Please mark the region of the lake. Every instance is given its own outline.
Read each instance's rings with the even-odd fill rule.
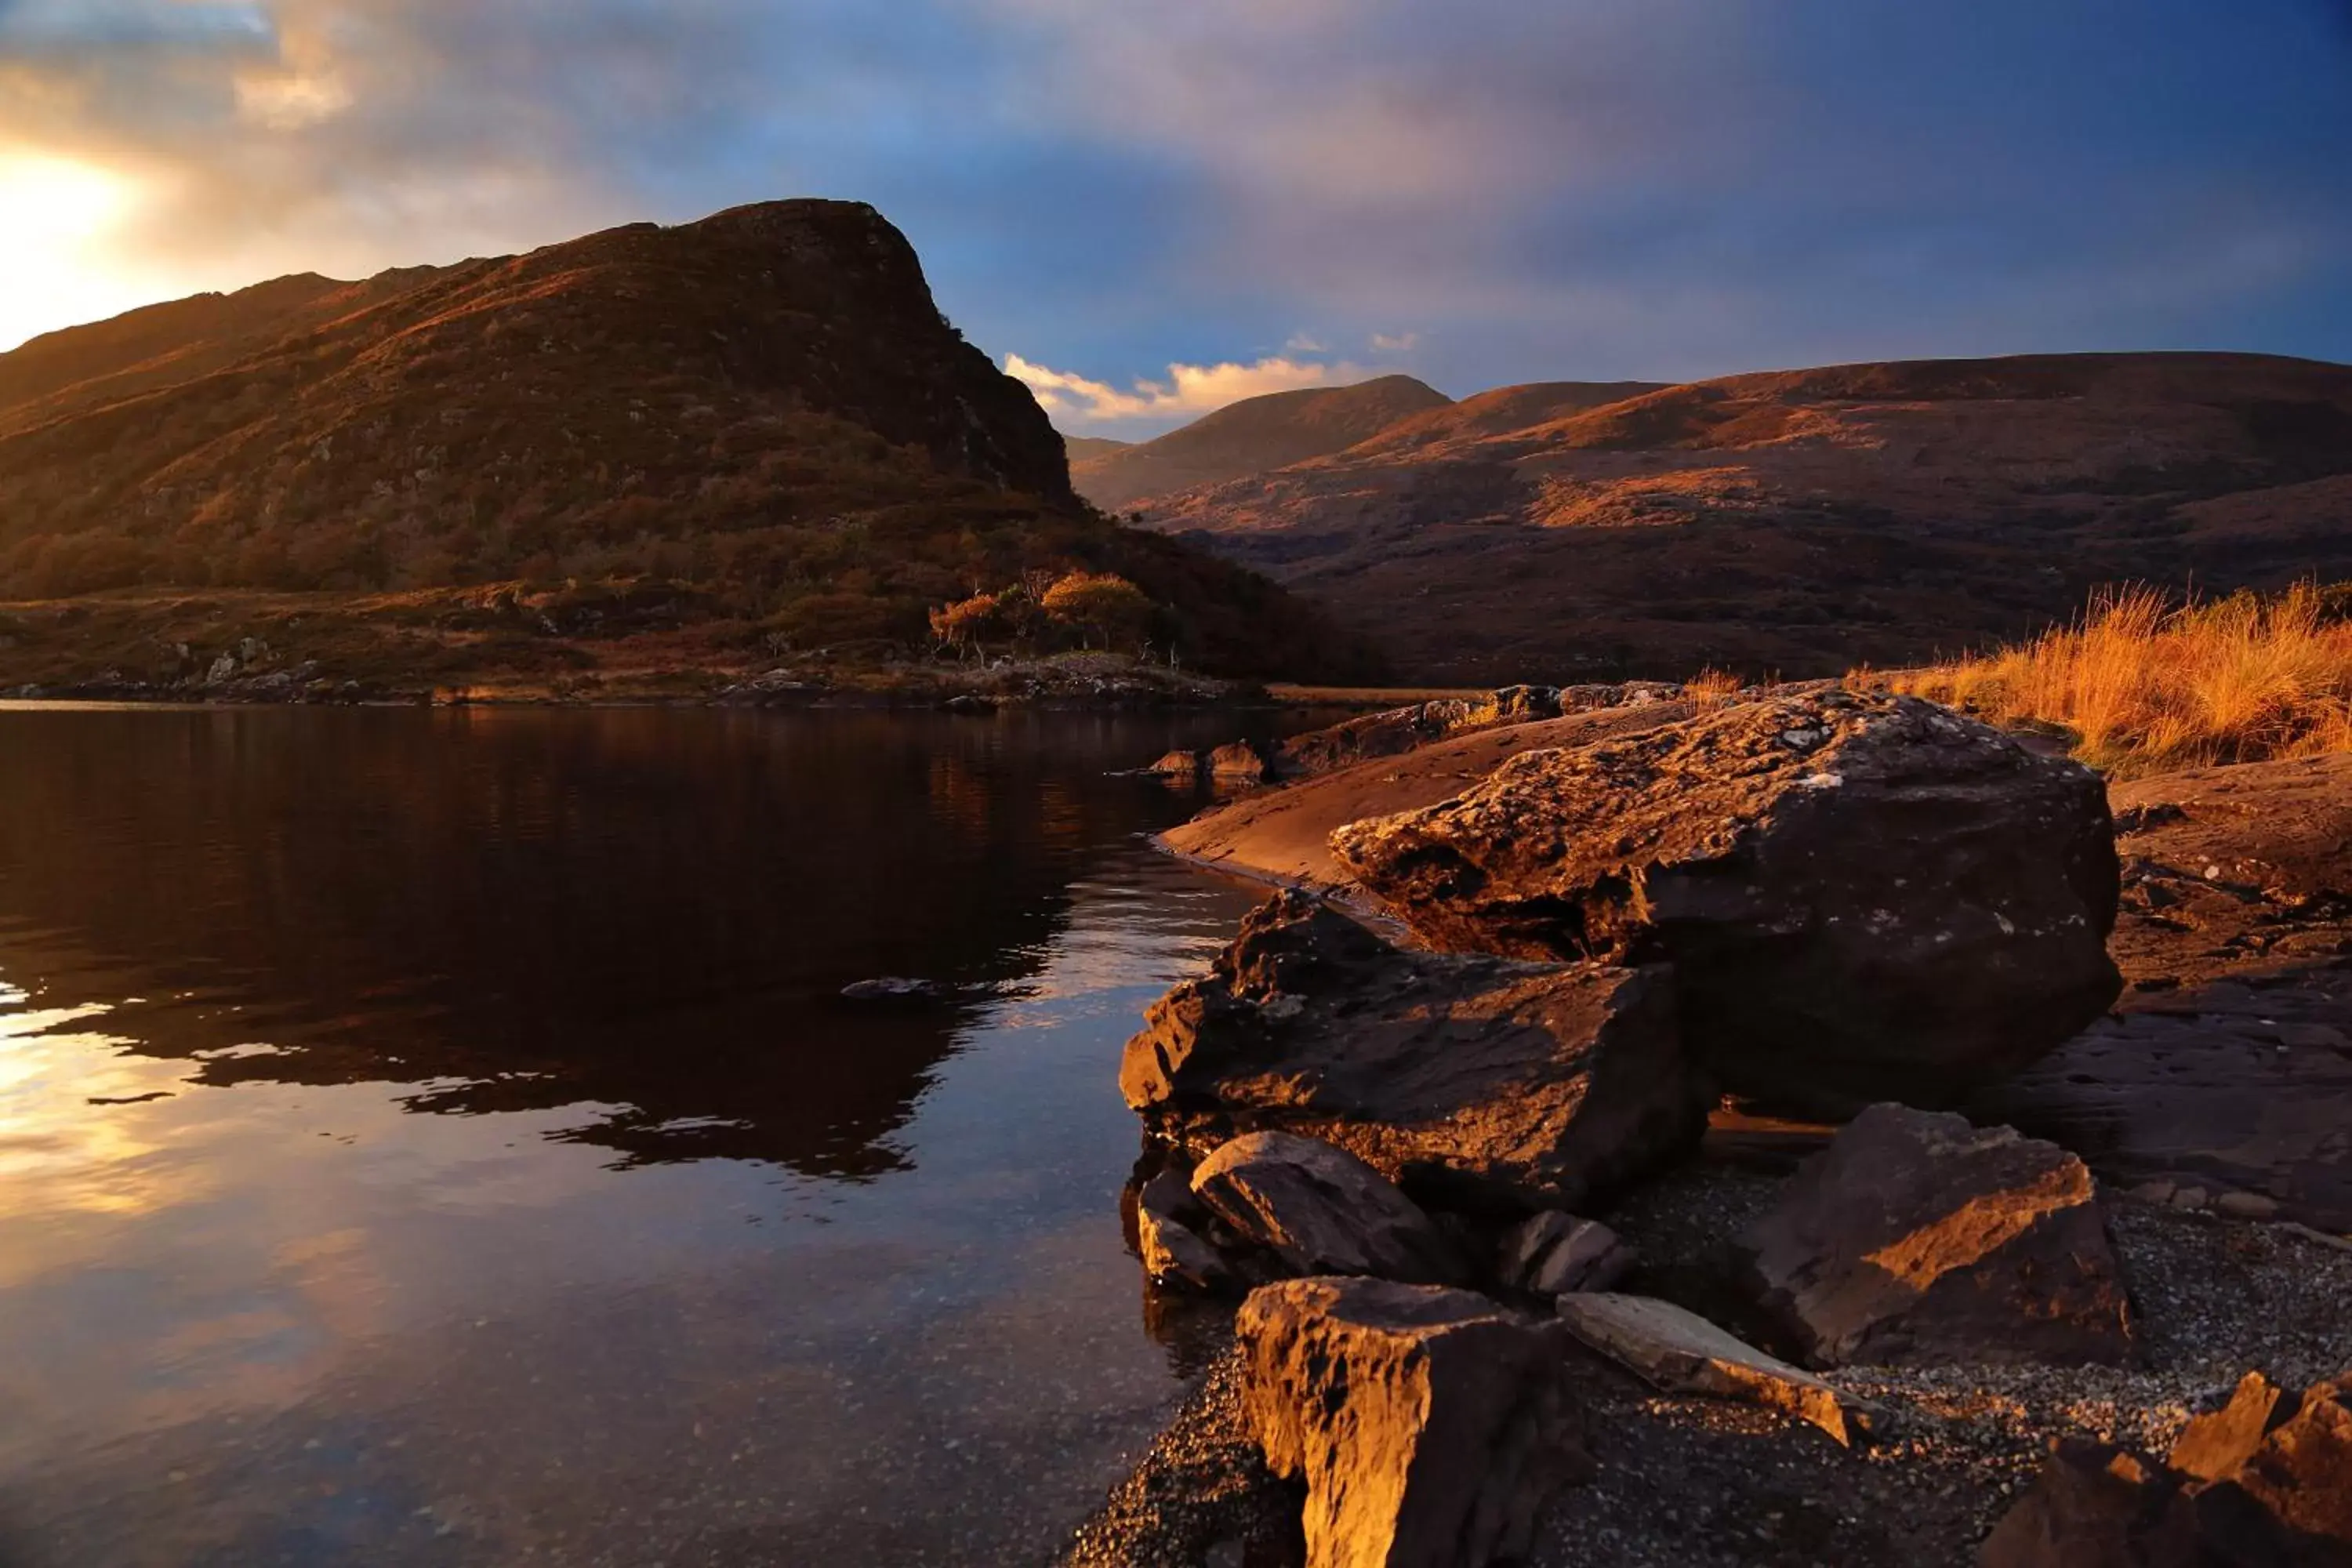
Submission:
[[[1255,894],[1171,863],[1143,840],[1199,804],[1152,781],[1106,775],[1234,730],[1226,718],[612,710],[17,710],[0,711],[0,1555],[6,1568],[296,1565],[1010,1563],[1045,1561],[1154,1431],[1197,1352],[1147,1311],[1117,1208],[1140,1139],[1114,1082],[1119,1047],[1147,1002],[1226,942]],[[840,987],[875,975],[919,975],[964,988],[945,1005],[858,1005]]]

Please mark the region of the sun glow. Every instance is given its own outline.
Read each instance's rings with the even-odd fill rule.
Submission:
[[[131,180],[88,163],[0,151],[0,353],[39,332],[117,313],[148,297],[132,280],[120,274],[108,255],[108,246],[133,210],[136,190]]]

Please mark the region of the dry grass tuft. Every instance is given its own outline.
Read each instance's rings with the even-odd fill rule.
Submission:
[[[1736,673],[1710,667],[1703,670],[1684,684],[1683,698],[1698,710],[1704,710],[1726,707],[1734,703],[1748,686]]]
[[[2040,722],[2068,730],[2083,760],[2119,776],[2352,751],[2352,624],[2331,616],[2321,591],[2306,584],[2268,600],[2245,592],[2215,602],[2174,605],[2150,587],[2126,588],[2101,595],[2081,623],[1988,658],[1920,670],[1869,676],[1870,681],[1957,706],[1969,705],[1997,722]]]

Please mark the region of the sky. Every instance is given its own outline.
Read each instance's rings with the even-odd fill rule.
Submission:
[[[337,276],[526,248],[625,221],[682,222],[738,203],[804,195],[869,200],[917,243],[944,310],[1074,433],[1143,437],[1249,394],[1408,371],[1455,395],[1530,379],[1679,379],[1857,360],[2100,349],[2231,348],[2352,361],[2352,0],[0,0],[0,344],[157,300],[310,269]]]

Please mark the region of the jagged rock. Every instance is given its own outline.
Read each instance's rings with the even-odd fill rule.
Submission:
[[[2191,1421],[2165,1466],[2110,1446],[2076,1440],[2060,1442],[2035,1485],[1987,1539],[1979,1555],[1980,1568],[2342,1568],[2352,1562],[2352,1414],[2344,1380],[2319,1384],[2297,1397],[2254,1373],[2242,1381],[2227,1407]]]
[[[1181,781],[1196,780],[1202,773],[1202,758],[1198,752],[1185,750],[1170,751],[1144,772],[1164,778]]]
[[[1828,690],[1750,703],[1608,742],[1518,755],[1465,794],[1425,809],[1341,826],[1330,842],[1339,863],[1435,944],[1521,957],[1672,961],[1689,1047],[1735,1091],[1793,1110],[1841,1115],[1878,1099],[1939,1105],[2030,1064],[2103,1015],[2121,986],[2104,945],[2116,916],[2118,868],[2103,784],[2095,774],[1921,700]]]
[[[1192,1173],[1194,1195],[1246,1242],[1270,1250],[1297,1274],[1366,1275],[1416,1283],[1445,1283],[1463,1279],[1465,1269],[1454,1247],[1423,1209],[1372,1168],[1348,1152],[1318,1140],[1272,1132],[1245,1135],[1217,1148]]]
[[[1635,1262],[1635,1254],[1612,1229],[1593,1220],[1576,1220],[1570,1232],[1547,1252],[1528,1276],[1528,1288],[1538,1295],[1558,1297],[1568,1293],[1608,1291],[1626,1276]]]
[[[1581,1223],[1572,1215],[1547,1208],[1511,1228],[1504,1237],[1499,1254],[1498,1275],[1507,1285],[1523,1287],[1544,1258]]]
[[[1181,1221],[1147,1206],[1138,1206],[1138,1243],[1147,1274],[1156,1284],[1179,1286],[1203,1292],[1219,1290],[1234,1283],[1237,1276],[1216,1247]]]
[[[1557,1307],[1563,1321],[1586,1345],[1621,1363],[1661,1390],[1759,1405],[1809,1422],[1847,1447],[1872,1429],[1880,1414],[1867,1402],[1844,1394],[1818,1378],[1755,1349],[1710,1321],[1671,1303],[1648,1298],[1599,1293],[1571,1293],[1560,1297]]]
[[[2221,1568],[2221,1562],[2200,1550],[2194,1517],[2176,1477],[2122,1448],[2082,1439],[2066,1439],[2058,1444],[2033,1485],[1996,1527],[1979,1550],[1979,1568]]]
[[[1403,952],[1307,895],[1284,892],[1254,913],[1209,977],[1180,985],[1149,1009],[1145,1029],[1128,1043],[1120,1078],[1126,1099],[1159,1136],[1202,1149],[1244,1129],[1276,1129],[1307,1134],[1346,1147],[1409,1189],[1453,1206],[1577,1206],[1684,1153],[1701,1137],[1709,1092],[1679,1051],[1670,987],[1662,975],[1595,964],[1544,965]]]
[[[2195,1510],[2201,1533],[2223,1548],[2230,1562],[2305,1565],[2352,1563],[2352,1375],[2315,1384],[2298,1396],[2287,1395],[2260,1378],[2247,1378],[2225,1410],[2191,1424],[2176,1448],[2172,1463],[2208,1482],[2196,1490]]]
[[[931,979],[897,976],[884,976],[857,982],[844,987],[839,994],[850,1001],[903,1004],[935,1004],[953,999],[958,993],[955,986]]]
[[[1236,1330],[1247,1358],[1245,1408],[1269,1467],[1279,1475],[1306,1480],[1307,1568],[1471,1568],[1528,1553],[1543,1505],[1559,1488],[1591,1474],[1566,1377],[1564,1329],[1557,1323],[1530,1321],[1470,1292],[1373,1281],[1316,1279],[1286,1282],[1255,1291],[1241,1310]]]
[[[1540,1295],[1556,1296],[1573,1290],[1606,1290],[1628,1271],[1635,1259],[1633,1252],[1608,1226],[1549,1209],[1516,1226],[1504,1239],[1499,1274],[1506,1285]]]
[[[1549,687],[1515,686],[1473,699],[1439,699],[1363,715],[1282,742],[1276,756],[1284,778],[1308,778],[1376,758],[1399,755],[1446,738],[1482,730],[1556,718],[1563,713],[1563,692]],[[1617,688],[1590,688],[1577,706],[1583,708],[1614,706]]]
[[[2090,1173],[2074,1154],[2004,1128],[1978,1130],[1958,1116],[1885,1105],[1869,1109],[1798,1171],[1776,1205],[1738,1241],[1757,1299],[1818,1365],[2123,1362],[2134,1347],[2127,1297]]]

